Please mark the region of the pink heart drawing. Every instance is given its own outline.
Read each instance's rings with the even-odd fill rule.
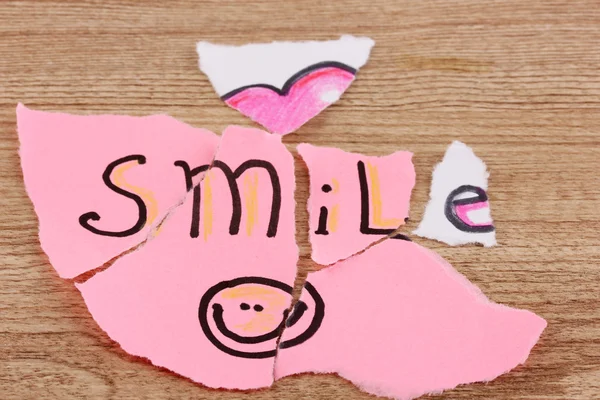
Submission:
[[[241,87],[221,97],[227,104],[274,133],[284,135],[294,131],[337,100],[350,85],[354,79],[356,70],[342,63],[336,62],[322,62],[308,67],[293,75],[284,85],[282,89],[266,84],[258,84]]]

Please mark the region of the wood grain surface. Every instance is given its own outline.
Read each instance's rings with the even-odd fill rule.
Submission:
[[[369,0],[239,1],[6,1],[0,1],[0,399],[164,399],[372,399],[336,375],[289,377],[275,383],[272,388],[251,393],[210,390],[124,353],[94,322],[74,286],[58,277],[41,250],[37,234],[37,220],[25,190],[19,162],[15,115],[17,101],[36,109],[86,114],[109,113],[140,115],[166,113],[195,126],[219,132],[229,124],[255,125],[219,100],[205,76],[198,69],[194,43],[200,39],[236,44],[252,41],[332,39],[343,33],[371,36],[376,42],[371,58],[341,100],[283,141],[292,149],[302,141],[376,155],[402,149],[413,151],[418,180],[411,202],[411,220],[403,232],[410,232],[420,222],[428,194],[431,170],[453,138],[469,143],[492,171],[489,192],[500,245],[490,249],[472,246],[453,248],[417,237],[413,240],[439,252],[494,301],[535,311],[550,323],[526,364],[490,383],[462,386],[433,398],[458,399],[600,399],[600,174],[600,4],[596,1]],[[298,284],[315,265],[309,259],[306,206],[308,177],[303,164],[297,162],[298,240],[302,251]]]

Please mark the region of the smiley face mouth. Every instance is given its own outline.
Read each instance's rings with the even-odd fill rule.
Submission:
[[[227,315],[235,320],[237,310],[230,311],[219,299],[233,304],[232,297],[236,299],[243,296],[248,296],[249,291],[254,291],[254,295],[259,290],[272,298],[283,295],[291,297],[292,287],[280,281],[262,277],[242,277],[227,281],[221,282],[208,289],[202,297],[198,310],[198,317],[203,333],[216,348],[232,356],[257,359],[273,357],[277,354],[277,340],[285,329],[293,326],[311,311],[313,315],[306,329],[294,338],[283,341],[279,344],[280,348],[292,347],[310,339],[319,328],[324,317],[324,303],[321,297],[314,287],[307,282],[305,286],[312,299],[313,306],[308,306],[303,300],[296,303],[290,315],[287,306],[281,313],[281,319],[277,326],[269,331],[255,336],[240,335],[228,327],[226,320]],[[257,303],[252,307],[246,302],[238,303],[242,313],[249,311],[253,308],[257,315],[270,308]],[[278,318],[275,314],[268,322],[277,323]],[[227,340],[221,340],[216,336],[221,336],[235,342],[227,344]],[[268,341],[272,341],[272,347],[270,350]],[[265,329],[262,324],[258,329]],[[286,301],[283,305],[287,305],[290,301]],[[247,322],[241,326],[248,326]],[[278,306],[283,306],[279,301]],[[238,314],[239,319],[244,319]]]
[[[445,217],[458,229],[465,232],[476,233],[485,233],[494,231],[495,229],[489,216],[489,204],[487,194],[482,188],[470,185],[463,185],[452,191],[447,197],[445,205]],[[480,220],[476,220],[471,217],[477,214],[479,218],[484,217]]]

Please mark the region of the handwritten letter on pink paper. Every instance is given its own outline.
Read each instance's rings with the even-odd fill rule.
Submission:
[[[229,127],[224,133],[215,161],[198,188],[191,191],[184,204],[169,216],[156,237],[139,250],[123,257],[105,271],[78,285],[89,310],[101,328],[128,353],[150,359],[153,364],[164,367],[210,387],[221,388],[252,389],[271,385],[276,344],[289,308],[298,255],[295,239],[294,165],[292,156],[281,142],[281,138],[256,129]],[[182,163],[180,173],[190,176],[209,166]]]
[[[346,152],[335,148],[323,148],[301,143],[298,150],[310,172],[309,225],[313,260],[321,264],[327,265],[348,257],[366,248],[371,244],[395,231],[405,220],[408,215],[411,191],[415,183],[415,172],[412,163],[412,152],[400,151],[387,156],[375,157]]]
[[[38,216],[40,242],[50,261],[62,278],[73,278],[89,270],[96,268],[143,241],[155,225],[163,219],[169,209],[182,200],[186,193],[185,179],[180,169],[172,163],[177,160],[184,160],[190,163],[210,163],[216,150],[219,137],[207,130],[194,128],[165,115],[138,117],[107,115],[83,116],[36,111],[19,104],[17,110],[18,132],[21,145],[20,154],[25,184]]]

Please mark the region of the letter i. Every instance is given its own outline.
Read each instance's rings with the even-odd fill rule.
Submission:
[[[324,235],[328,235],[329,233],[327,229],[328,211],[327,207],[323,206],[320,209],[318,227],[314,234]],[[333,189],[329,184],[324,184],[321,189],[324,193],[328,193]]]

